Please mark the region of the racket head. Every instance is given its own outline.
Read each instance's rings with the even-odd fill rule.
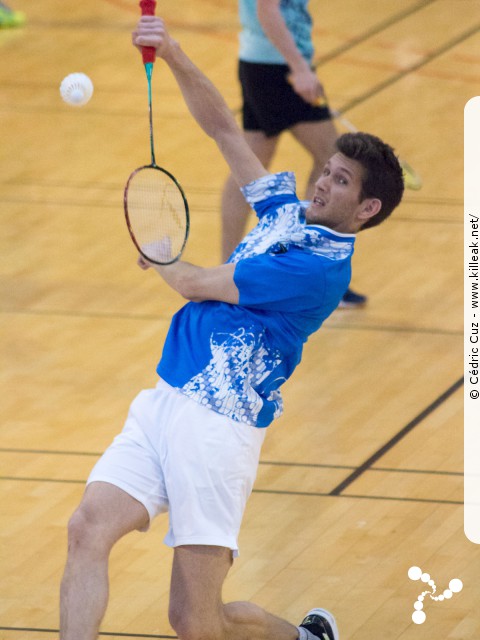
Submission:
[[[160,265],[172,264],[180,258],[186,245],[189,232],[189,207],[184,191],[174,176],[166,170],[152,164],[139,167],[130,175],[124,190],[124,210],[127,226],[132,240],[141,255],[149,262]]]

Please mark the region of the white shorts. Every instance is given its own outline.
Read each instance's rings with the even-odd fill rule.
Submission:
[[[169,512],[169,530],[164,541],[170,547],[198,544],[227,547],[238,555],[237,538],[247,500],[251,492],[257,471],[261,448],[266,430],[234,421],[200,405],[160,380],[155,389],[141,391],[131,405],[123,431],[119,434],[94,467],[87,482],[102,481],[117,486],[144,505],[151,520],[160,513]]]

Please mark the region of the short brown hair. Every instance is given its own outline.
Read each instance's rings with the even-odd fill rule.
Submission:
[[[337,150],[347,157],[360,163],[364,169],[362,180],[361,200],[368,198],[378,198],[382,204],[380,211],[364,223],[362,229],[373,227],[379,224],[388,217],[401,201],[404,190],[403,172],[399,161],[392,148],[376,136],[362,132],[345,134],[339,137],[336,143]]]

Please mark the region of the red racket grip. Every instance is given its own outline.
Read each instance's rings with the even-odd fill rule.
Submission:
[[[156,0],[140,0],[139,6],[140,5],[142,16],[151,16],[155,15]],[[156,56],[156,51],[155,47],[148,47],[144,46],[146,47],[142,47],[142,58],[144,64],[149,63],[154,63]]]

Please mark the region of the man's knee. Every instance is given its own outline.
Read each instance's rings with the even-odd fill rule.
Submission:
[[[71,518],[68,526],[69,550],[87,551],[91,554],[103,555],[109,552],[112,547],[121,537],[134,530],[145,530],[148,525],[149,519],[148,513],[144,505],[119,488],[111,484],[98,481],[88,485],[82,502]]]
[[[81,504],[76,510],[71,517],[68,524],[68,546],[69,552],[85,552],[91,555],[102,555],[109,552],[111,546],[107,543],[106,538],[102,530],[100,514],[90,507]]]

